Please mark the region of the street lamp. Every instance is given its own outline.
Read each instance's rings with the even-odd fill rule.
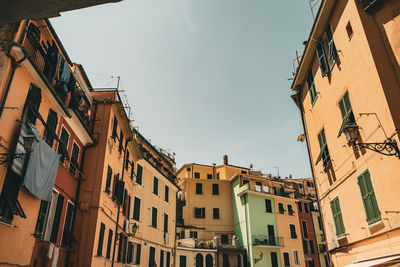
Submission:
[[[399,158],[400,160],[400,152],[398,147],[396,141],[389,138],[384,142],[380,143],[356,143],[357,140],[359,136],[359,126],[354,123],[348,123],[343,130],[344,133],[348,142],[356,147],[368,149],[384,155],[391,156],[395,156]]]
[[[0,153],[0,165],[11,161],[17,158],[22,158],[26,157],[28,153],[32,152],[36,146],[38,142],[38,141],[35,135],[33,134],[29,134],[23,137],[24,147],[26,153]]]

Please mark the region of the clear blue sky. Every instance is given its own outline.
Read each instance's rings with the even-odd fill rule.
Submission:
[[[185,163],[221,164],[223,155],[228,154],[230,164],[247,167],[252,163],[255,169],[276,175],[277,169],[273,166],[279,166],[280,176],[307,177],[311,176],[305,144],[296,141],[297,136],[303,132],[298,110],[291,98],[290,84],[293,70],[292,65],[296,50],[303,52],[302,42],[307,39],[313,21],[307,0],[284,0],[280,1],[260,0],[126,0],[118,3],[103,5],[65,13],[60,17],[51,20],[72,61],[82,64],[95,87],[117,86],[111,76],[121,76],[121,88],[126,91],[132,108],[135,126],[154,144],[175,152],[178,168]]]

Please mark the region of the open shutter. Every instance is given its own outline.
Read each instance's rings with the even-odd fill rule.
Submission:
[[[329,67],[328,63],[327,58],[324,47],[324,41],[322,40],[318,42],[316,46],[316,51],[320,67],[322,76],[323,78],[329,71]]]

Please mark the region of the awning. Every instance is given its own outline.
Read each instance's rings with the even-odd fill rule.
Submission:
[[[359,261],[359,262],[348,265],[345,267],[367,267],[376,266],[382,264],[391,264],[391,261],[395,261],[395,260],[397,261],[392,263],[394,264],[399,263],[400,259],[400,255],[396,255],[398,256],[387,257],[385,258],[366,260],[368,261]]]

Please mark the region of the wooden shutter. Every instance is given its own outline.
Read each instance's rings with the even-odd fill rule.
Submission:
[[[316,46],[316,52],[320,67],[322,76],[323,78],[329,71],[329,67],[327,57],[325,51],[324,45],[324,41],[322,40],[318,42]]]
[[[140,219],[140,213],[141,199],[140,199],[136,197],[135,196],[134,204],[133,219],[137,221],[141,220]]]
[[[142,183],[142,179],[143,167],[141,165],[137,164],[137,171],[136,178],[136,182],[141,185]]]
[[[97,255],[101,256],[102,255],[103,243],[104,238],[105,226],[102,222],[100,226],[99,238],[98,242]]]

